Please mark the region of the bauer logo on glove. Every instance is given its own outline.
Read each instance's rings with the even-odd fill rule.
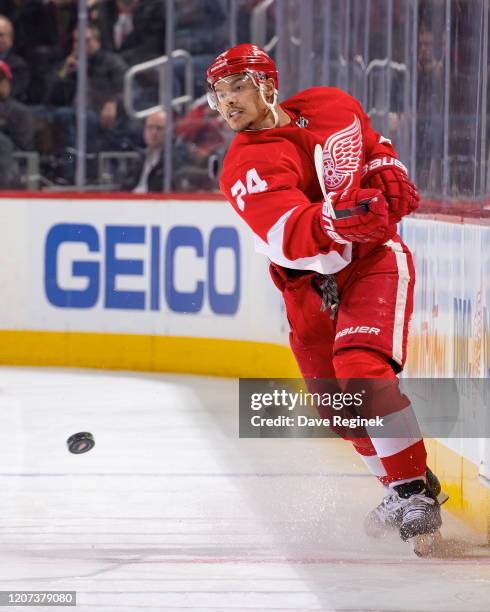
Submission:
[[[409,180],[407,170],[403,164],[397,159],[389,156],[382,156],[372,160],[362,168],[362,186],[366,188],[372,188],[380,190],[383,194],[388,204],[389,214],[389,221],[391,224],[399,222],[404,216],[408,215],[414,211],[419,207],[420,197],[414,184]]]

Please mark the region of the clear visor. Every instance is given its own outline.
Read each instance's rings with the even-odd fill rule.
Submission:
[[[212,86],[208,86],[207,96],[207,100],[210,107],[214,110],[219,110],[219,106],[231,97],[234,96],[238,96],[253,88],[258,89],[258,85],[252,74],[248,72],[245,72],[238,75],[236,74],[230,75],[219,80]]]

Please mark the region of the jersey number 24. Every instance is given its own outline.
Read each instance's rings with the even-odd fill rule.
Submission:
[[[252,194],[262,192],[266,190],[268,186],[266,180],[260,178],[256,169],[251,167],[246,174],[246,186],[239,178],[231,188],[231,194],[235,199],[238,207],[242,212],[245,207],[245,202],[243,198],[246,194]]]

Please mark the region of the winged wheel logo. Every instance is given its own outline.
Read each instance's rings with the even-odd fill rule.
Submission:
[[[351,125],[331,135],[327,140],[323,148],[323,172],[325,185],[328,191],[349,188],[353,182],[354,174],[360,169],[362,152],[362,138],[361,125],[358,117],[354,115],[354,120]]]

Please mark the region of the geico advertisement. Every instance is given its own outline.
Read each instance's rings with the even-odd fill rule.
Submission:
[[[0,272],[3,293],[11,296],[10,309],[2,317],[2,327],[79,331],[99,331],[229,338],[264,339],[264,330],[268,329],[272,342],[281,336],[280,324],[267,321],[265,315],[277,310],[276,320],[280,319],[279,298],[263,287],[270,284],[265,260],[255,255],[249,232],[226,203],[218,201],[39,200],[3,203],[0,214],[5,227],[15,227],[22,240],[12,241],[2,248],[2,259],[9,258],[9,272]],[[244,288],[253,278],[254,292]]]
[[[229,226],[213,227],[209,232],[193,225],[178,225],[168,228],[135,224],[114,224],[98,227],[89,223],[65,223],[53,224],[48,230],[44,242],[44,288],[47,301],[54,307],[74,309],[91,309],[100,305],[105,309],[128,310],[161,310],[163,302],[170,311],[177,313],[199,313],[206,307],[216,315],[235,315],[239,310],[241,287],[241,260],[240,241],[237,229]]]

